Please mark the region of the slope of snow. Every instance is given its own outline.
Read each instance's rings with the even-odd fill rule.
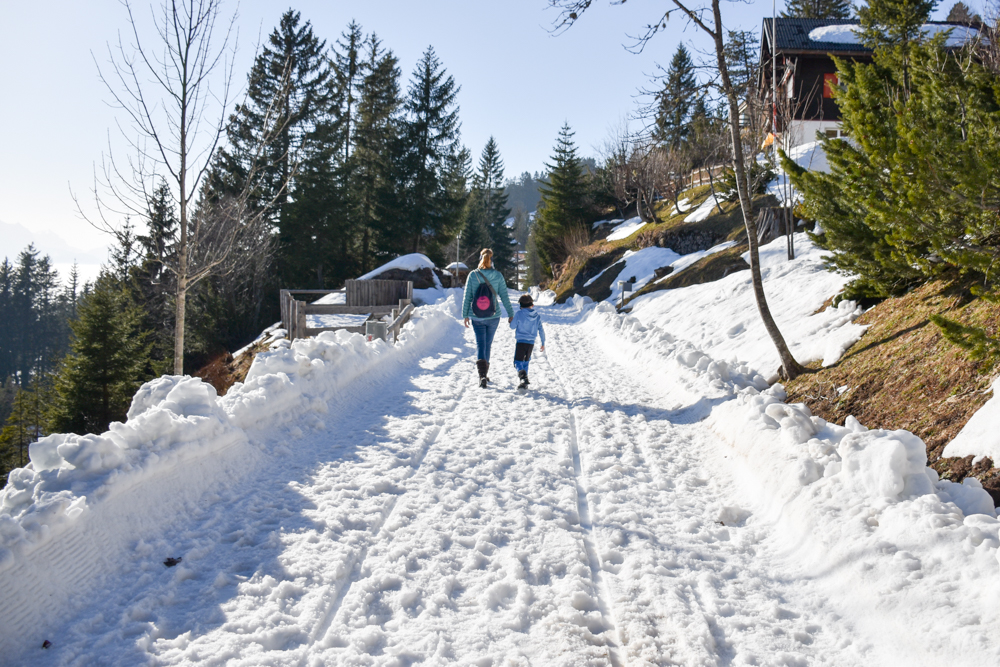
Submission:
[[[417,253],[410,253],[412,254],[403,255],[389,262],[358,278],[360,280],[375,279],[379,274],[392,269],[397,269],[405,271],[415,271],[424,268],[428,268],[433,269],[435,266],[433,262],[423,254]]]
[[[840,291],[850,278],[826,270],[822,263],[823,252],[812,243],[804,233],[795,234],[796,260],[786,260],[785,239],[781,238],[760,248],[762,276],[770,310],[793,354],[801,363],[821,359],[826,364],[835,363],[842,353],[863,334],[865,327],[851,323],[862,311],[853,301],[843,301],[835,308],[829,307],[816,314],[826,299]],[[633,315],[647,325],[655,325],[672,334],[690,340],[716,359],[739,359],[768,376],[776,370],[780,362],[772,344],[761,323],[753,296],[749,271],[740,271],[714,282],[644,295],[631,302]]]
[[[612,241],[624,239],[635,233],[647,224],[640,217],[636,216],[620,223],[616,225],[606,239],[608,241]]]
[[[962,457],[974,455],[978,458],[985,457],[990,457],[996,465],[1000,460],[1000,376],[992,384],[993,397],[978,410],[950,443],[945,448],[941,456],[952,457]]]
[[[712,194],[696,209],[686,217],[683,222],[690,223],[700,222],[711,216],[716,209],[718,202],[716,195]]]

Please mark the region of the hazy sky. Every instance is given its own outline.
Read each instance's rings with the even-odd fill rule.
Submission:
[[[678,17],[640,55],[631,54],[622,45],[669,4],[664,0],[634,0],[618,7],[598,0],[573,28],[555,37],[549,31],[557,14],[542,0],[371,0],[351,3],[333,0],[301,1],[293,5],[257,0],[222,3],[225,16],[238,10],[239,48],[236,57],[236,84],[243,87],[257,41],[271,32],[286,9],[292,5],[330,46],[353,18],[367,32],[374,31],[399,58],[405,83],[426,46],[433,45],[443,65],[459,84],[463,140],[476,159],[490,135],[496,137],[509,176],[543,169],[563,121],[571,123],[583,155],[593,155],[616,120],[637,110],[637,91],[649,87],[658,62],[666,67],[679,42],[705,44],[696,31]],[[107,239],[79,219],[69,189],[86,198],[95,166],[110,143],[125,157],[116,121],[126,122],[123,112],[107,104],[112,98],[98,78],[94,57],[104,66],[109,43],[128,28],[126,11],[117,0],[35,2],[4,0],[0,4],[0,198],[0,222],[21,224],[34,232],[52,231],[82,249],[106,244]],[[758,29],[762,17],[771,15],[771,2],[723,3],[726,28]],[[137,0],[135,6],[147,16],[150,5]]]

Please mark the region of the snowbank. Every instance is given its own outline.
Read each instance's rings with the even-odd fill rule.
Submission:
[[[554,304],[557,296],[553,290],[542,290],[537,286],[532,286],[528,288],[528,293],[532,298],[535,305],[540,306],[549,306]]]
[[[606,239],[608,241],[621,240],[627,238],[642,228],[647,224],[640,217],[636,216],[620,223],[614,227],[612,231]]]
[[[387,271],[394,269],[405,271],[416,271],[420,269],[427,268],[433,270],[435,267],[434,263],[425,255],[418,253],[413,253],[401,256],[389,262],[358,278],[360,280],[374,279],[379,275]]]
[[[950,443],[945,448],[942,455],[946,457],[962,457],[974,455],[978,458],[985,457],[991,458],[995,465],[1000,464],[1000,376],[994,380],[992,385],[993,397],[978,410]]]
[[[814,416],[803,404],[786,404],[782,385],[770,386],[744,362],[724,362],[658,326],[645,326],[636,317],[616,315],[610,305],[601,303],[588,310],[583,321],[600,345],[627,368],[640,368],[651,377],[669,377],[670,388],[686,388],[691,403],[674,413],[687,419],[703,419],[725,444],[713,464],[729,469],[746,503],[741,508],[725,508],[718,520],[724,522],[738,514],[741,523],[774,525],[782,558],[794,563],[828,595],[842,597],[850,590],[853,621],[860,627],[877,627],[891,617],[919,628],[934,627],[954,651],[983,642],[983,634],[1000,622],[996,604],[1000,527],[991,497],[972,477],[959,484],[940,479],[927,464],[925,443],[908,431],[868,430],[852,417],[841,427]],[[928,664],[921,646],[901,647],[900,664]],[[814,329],[805,343],[821,349],[828,334]],[[587,309],[584,298],[576,297],[569,307]],[[949,604],[929,603],[930,598],[950,600]],[[924,632],[928,642],[941,643]]]
[[[842,301],[839,305],[816,312],[829,297],[839,292],[850,278],[826,270],[822,263],[823,251],[814,245],[803,232],[794,236],[796,259],[787,261],[784,236],[760,249],[762,278],[770,309],[792,352],[801,363],[822,359],[825,365],[835,363],[847,348],[860,338],[867,327],[852,324],[862,309],[851,301]],[[654,325],[678,337],[684,337],[715,358],[740,360],[768,377],[778,368],[780,361],[760,320],[753,295],[749,271],[740,271],[713,282],[643,295],[630,302],[632,315],[648,326]]]
[[[147,535],[158,533],[216,486],[236,484],[270,456],[253,443],[258,433],[295,422],[323,429],[322,415],[330,402],[360,376],[380,371],[389,360],[418,356],[437,340],[441,326],[454,322],[459,304],[453,293],[438,305],[418,309],[394,346],[378,340],[367,343],[362,336],[341,331],[323,333],[314,338],[275,342],[271,350],[257,354],[245,382],[234,385],[225,397],[217,396],[213,386],[188,376],[164,376],[143,385],[133,399],[125,424],[114,422],[108,432],[98,435],[54,434],[29,446],[30,464],[12,472],[0,495],[0,619],[0,645],[41,622],[71,596],[90,590],[119,555]]]

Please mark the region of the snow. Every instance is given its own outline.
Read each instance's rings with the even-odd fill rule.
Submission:
[[[346,305],[346,291],[334,291],[312,302],[313,304],[320,305]]]
[[[711,216],[719,203],[716,195],[710,194],[706,200],[692,213],[685,217],[684,222],[691,223],[701,222]]]
[[[433,269],[435,265],[429,258],[422,254],[418,253],[410,253],[412,254],[403,255],[389,262],[358,278],[360,280],[374,279],[383,272],[393,269],[408,271],[416,271],[425,268]]]
[[[829,166],[825,152],[820,141],[812,141],[792,147],[787,150],[787,155],[800,166],[808,170],[829,173]],[[767,193],[775,197],[786,205],[788,198],[793,202],[800,201],[801,197],[789,184],[787,176],[778,164],[776,178],[767,185]]]
[[[447,265],[446,269],[450,271],[457,271],[455,270],[463,271],[468,270],[468,266],[461,262],[452,262],[451,264]]]
[[[858,45],[862,44],[860,24],[842,24],[816,27],[808,33],[809,39],[813,41],[844,44]],[[978,38],[979,34],[975,28],[964,26],[926,24],[922,26],[922,34],[928,39],[950,30],[951,33],[944,44],[949,47],[958,47]]]
[[[974,455],[978,458],[985,457],[990,457],[995,463],[1000,462],[1000,376],[994,380],[992,387],[993,396],[975,413],[952,441],[945,448],[941,456],[950,457],[962,457]]]
[[[606,239],[608,241],[612,241],[624,239],[635,233],[647,224],[640,217],[636,216],[620,223],[616,225]]]
[[[691,209],[691,204],[688,198],[681,198],[676,204],[674,208],[674,215],[678,215],[682,213],[686,212]]]
[[[368,314],[307,314],[307,328],[345,328],[362,326],[368,318]]]
[[[511,229],[513,229],[515,225],[515,217],[512,216],[504,220],[504,227]]]
[[[990,497],[975,481],[945,482],[926,466],[925,444],[907,431],[869,430],[850,417],[842,427],[812,415],[762,376],[776,366],[765,337],[745,313],[752,306],[746,270],[710,284],[649,294],[630,316],[579,295],[561,306],[534,288],[547,335],[546,351],[532,357],[530,391],[515,391],[512,335],[502,327],[494,344],[490,390],[474,385],[474,334],[459,321],[461,290],[426,290],[434,302],[418,309],[395,347],[341,331],[295,341],[278,340],[256,357],[247,379],[222,397],[196,378],[167,376],[148,383],[136,394],[126,422],[99,436],[52,435],[31,447],[31,466],[14,472],[0,497],[0,640],[5,664],[310,665],[810,665],[840,667],[1000,664],[1000,529]],[[813,313],[845,280],[820,269],[821,252],[797,234],[797,260],[783,260],[783,239],[762,249],[762,271],[772,310],[800,360],[861,334],[850,305]]]
[[[617,304],[621,296],[617,283],[620,280],[628,280],[634,276],[636,280],[631,291],[636,292],[653,279],[655,270],[667,266],[673,267],[673,271],[662,279],[674,275],[706,256],[733,246],[736,242],[724,242],[704,251],[700,251],[681,256],[669,248],[649,247],[636,251],[626,251],[621,260],[608,267],[585,283],[585,287],[590,285],[608,270],[624,262],[625,264],[612,286],[612,294],[605,300]]]
[[[605,220],[598,220],[592,224],[592,229],[596,229],[603,225],[612,225],[616,226],[620,223],[624,222],[624,219],[616,218],[617,219]]]
[[[794,236],[796,259],[788,262],[784,236],[760,248],[761,269],[769,307],[793,354],[802,363],[821,359],[826,366],[832,364],[865,332],[865,327],[852,322],[862,311],[856,303],[847,300],[816,313],[828,297],[839,292],[848,281],[849,277],[827,271],[822,263],[823,251],[815,246],[803,232]],[[690,340],[715,358],[736,358],[770,376],[781,363],[758,315],[748,270],[733,273],[718,281],[639,296],[630,302],[632,315],[647,325],[655,325],[672,334]]]
[[[632,235],[648,224],[637,216],[617,224],[606,238],[607,241],[613,241],[625,239]]]
[[[537,286],[530,286],[527,293],[532,297],[533,303],[538,306],[550,306],[555,303],[557,295],[553,290],[542,290]]]

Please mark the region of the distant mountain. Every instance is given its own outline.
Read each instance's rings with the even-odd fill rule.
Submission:
[[[49,255],[54,264],[71,264],[75,262],[81,265],[99,265],[107,260],[106,249],[84,249],[72,245],[59,236],[51,232],[34,232],[19,224],[13,224],[0,221],[0,262],[4,256],[12,261],[32,242],[42,255]]]

